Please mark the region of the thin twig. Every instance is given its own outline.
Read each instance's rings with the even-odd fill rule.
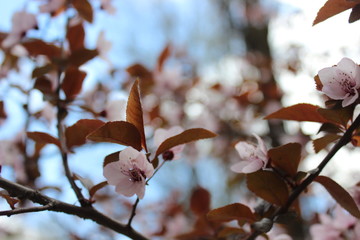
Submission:
[[[20,184],[12,182],[0,177],[0,187],[6,190],[12,197],[16,197],[20,199],[27,199],[33,202],[33,203],[37,203],[43,206],[47,206],[51,203],[52,207],[46,210],[65,213],[71,215],[77,216],[84,219],[88,219],[93,221],[100,225],[105,227],[111,229],[116,232],[124,235],[132,239],[141,240],[149,240],[132,228],[126,225],[122,224],[98,211],[94,208],[86,207],[81,207],[73,205],[54,199],[43,194],[38,191],[32,189],[24,186]]]
[[[136,209],[139,202],[139,199],[138,196],[133,206],[131,214],[127,224],[128,227],[132,227],[131,226],[132,221],[136,214]]]
[[[21,214],[26,213],[39,212],[48,210],[52,210],[50,209],[53,208],[53,204],[52,203],[48,203],[50,204],[42,206],[27,208],[21,208],[10,210],[4,211],[0,211],[0,216],[7,216],[9,217],[13,215]]]
[[[332,148],[329,152],[314,171],[292,191],[286,203],[282,206],[278,208],[274,213],[270,219],[273,220],[277,217],[287,212],[291,206],[294,202],[299,196],[315,179],[321,173],[324,168],[337,152],[344,146],[351,141],[353,133],[360,125],[360,115],[358,115],[354,122],[350,126],[345,132],[343,136],[339,140]],[[253,240],[262,233],[258,231],[254,231],[247,239],[249,240]]]

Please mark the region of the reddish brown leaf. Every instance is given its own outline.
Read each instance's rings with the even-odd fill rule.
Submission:
[[[119,160],[119,155],[121,151],[117,151],[117,152],[112,153],[106,156],[103,163],[103,167],[104,167],[108,164],[112,162],[115,162]]]
[[[27,137],[33,140],[37,143],[42,144],[53,144],[61,148],[61,146],[60,141],[56,138],[46,133],[42,132],[27,132]]]
[[[323,87],[323,86],[318,75],[317,74],[314,78],[314,80],[316,85],[316,89],[319,91],[321,91]]]
[[[47,77],[43,76],[38,78],[37,78],[34,85],[34,88],[39,90],[40,91],[45,95],[51,95],[53,93],[52,84],[50,80]]]
[[[140,83],[140,89],[142,94],[145,94],[151,91],[151,87],[153,86],[154,81],[152,72],[150,71],[142,65],[140,64],[134,64],[126,69],[130,76],[135,77],[140,79],[139,85]]]
[[[136,77],[137,77],[144,80],[145,79],[152,78],[152,72],[150,71],[142,65],[140,64],[134,64],[126,69],[126,70],[131,76]]]
[[[201,187],[199,187],[193,191],[190,201],[190,207],[194,214],[198,215],[199,216],[208,213],[210,209],[211,197],[210,193],[205,189]]]
[[[360,19],[360,4],[358,4],[352,9],[349,19],[349,23],[352,23]]]
[[[77,24],[68,28],[67,34],[66,36],[69,43],[69,45],[71,52],[72,52],[79,49],[83,49],[84,47],[84,43],[85,33],[83,25],[83,23],[81,22]]]
[[[59,47],[49,43],[47,43],[41,40],[36,39],[32,39],[22,43],[22,44],[29,53],[29,55],[33,56],[44,55],[48,57],[50,59],[54,57],[60,57],[61,55],[61,50]]]
[[[189,129],[179,134],[174,136],[167,139],[163,142],[161,143],[156,152],[156,153],[155,157],[160,156],[159,155],[173,147],[195,141],[203,139],[212,138],[217,136],[216,134],[212,132],[205,129],[199,128],[195,128],[193,129]]]
[[[269,157],[270,157],[273,164],[288,174],[293,177],[297,174],[297,169],[300,162],[301,156],[301,144],[297,143],[288,143],[288,144],[280,146],[276,148],[270,149],[268,152]]]
[[[334,199],[335,201],[352,215],[357,218],[360,218],[360,212],[354,200],[346,190],[340,186],[340,185],[330,178],[325,176],[319,176],[314,180],[324,186],[325,188]]]
[[[285,204],[287,200],[289,195],[289,191],[287,186],[283,179],[280,178],[276,173],[268,171],[256,171],[258,172],[251,173],[246,175],[247,179],[247,186],[249,190],[250,190],[258,196],[271,203],[281,206]]]
[[[139,88],[139,82],[140,81],[136,80],[133,85],[131,89],[127,103],[126,114],[126,118],[127,122],[131,123],[137,128],[139,133],[140,133],[142,146],[145,150],[147,152],[146,140],[144,128],[143,117],[142,105],[141,102]]]
[[[77,68],[73,67],[70,67],[66,69],[65,74],[61,87],[64,92],[66,96],[66,99],[71,101],[75,99],[76,95],[81,91],[82,87],[83,80],[84,80],[86,76],[86,72],[82,71]]]
[[[68,64],[73,66],[78,67],[84,64],[98,55],[98,50],[95,49],[93,50],[86,49],[82,48],[84,49],[79,49],[74,51],[69,57],[68,62]]]
[[[332,143],[339,139],[341,136],[334,134],[329,134],[327,135],[326,135],[317,139],[313,140],[313,147],[315,152],[317,153],[323,149],[331,143]]]
[[[94,119],[82,119],[78,121],[73,125],[67,128],[66,127],[65,134],[67,147],[70,149],[74,147],[75,146],[80,146],[84,144],[85,144],[87,135],[99,128],[105,124],[103,121]]]
[[[342,126],[347,127],[347,124],[352,117],[353,116],[354,106],[350,105],[350,106],[344,108],[334,109],[326,109],[320,108],[316,111],[329,122],[330,122],[342,125]]]
[[[16,208],[15,205],[15,204],[19,202],[19,200],[12,197],[7,194],[6,194],[2,192],[0,192],[0,197],[4,198],[7,202],[11,208],[12,209],[14,210]]]
[[[131,146],[139,151],[142,149],[141,144],[141,138],[140,134],[137,129],[134,125],[128,122],[120,121],[116,121],[112,122],[108,122],[104,125],[93,132],[87,136],[87,139],[98,142],[108,142],[115,143],[127,146]]]
[[[4,102],[2,101],[0,101],[0,118],[4,119],[8,117],[7,116],[5,109]]]
[[[72,3],[74,7],[78,12],[81,17],[85,20],[91,23],[92,23],[93,19],[93,10],[91,4],[87,1],[89,0],[72,0]]]
[[[328,0],[324,5],[318,12],[316,17],[313,23],[313,25],[317,24],[323,21],[344,11],[354,7],[357,3],[352,1],[342,0]]]
[[[41,77],[46,74],[53,70],[57,69],[56,68],[53,64],[49,64],[39,67],[35,68],[32,73],[32,78],[36,78]]]
[[[171,46],[168,44],[163,50],[158,58],[157,63],[157,71],[160,72],[162,71],[163,65],[166,60],[169,56],[170,54]]]
[[[96,192],[104,187],[108,185],[107,181],[102,181],[104,182],[101,182],[93,186],[89,191],[90,199],[92,199]]]
[[[233,203],[235,204],[226,205],[226,206],[211,210],[207,215],[207,218],[211,221],[218,221],[225,222],[235,220],[242,220],[247,219],[250,223],[256,220],[255,216],[249,207],[243,204],[239,203]]]
[[[292,106],[283,108],[265,117],[265,119],[280,119],[285,120],[304,121],[317,122],[321,123],[328,122],[325,118],[320,115],[317,111],[319,107],[314,105],[308,104],[297,104]]]

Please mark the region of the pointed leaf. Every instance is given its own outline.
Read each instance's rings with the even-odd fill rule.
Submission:
[[[74,7],[78,12],[81,17],[90,23],[92,23],[93,19],[93,10],[91,5],[88,0],[72,0],[72,3]]]
[[[292,106],[283,108],[265,117],[264,119],[278,119],[287,120],[302,121],[319,122],[321,123],[328,122],[325,118],[320,115],[317,111],[319,107],[314,105],[308,104],[297,104]]]
[[[160,72],[162,71],[163,65],[167,58],[169,57],[170,53],[171,46],[170,45],[166,45],[166,46],[163,50],[158,58],[157,63],[157,71]]]
[[[317,139],[313,140],[313,147],[315,152],[317,153],[319,152],[331,143],[332,143],[341,138],[341,136],[334,134],[328,134],[324,136]]]
[[[33,140],[37,143],[42,144],[53,144],[61,148],[61,146],[60,141],[56,138],[46,133],[42,132],[27,132],[27,137]]]
[[[176,146],[203,139],[212,138],[217,136],[216,134],[212,132],[205,129],[199,128],[192,128],[194,129],[189,129],[179,134],[174,136],[167,139],[163,142],[161,143],[156,152],[155,157],[159,156],[159,155],[168,150]]]
[[[41,40],[36,39],[32,39],[22,43],[22,44],[29,53],[29,55],[33,56],[44,55],[48,57],[50,59],[54,57],[60,57],[61,55],[61,49],[57,46],[54,45],[50,43],[47,43]]]
[[[126,118],[127,122],[131,123],[137,128],[139,133],[140,133],[142,146],[145,150],[147,152],[146,140],[144,128],[143,115],[142,105],[141,102],[139,88],[139,83],[138,78],[134,83],[131,89],[127,103],[126,114]]]
[[[69,56],[68,63],[73,66],[78,67],[84,64],[95,57],[99,54],[98,50],[94,49],[95,50],[86,49],[82,48],[84,49],[80,49],[76,50]]]
[[[360,4],[357,4],[352,10],[352,11],[349,18],[349,23],[352,23],[360,19]]]
[[[249,190],[250,190],[258,196],[262,198],[268,202],[276,205],[281,206],[285,204],[287,200],[289,195],[289,191],[287,186],[283,179],[281,179],[278,175],[273,172],[267,171],[258,171],[253,173],[246,175],[247,179],[247,186]]]
[[[250,223],[255,221],[255,216],[249,207],[243,204],[239,203],[233,203],[235,204],[226,205],[226,206],[211,210],[207,215],[207,218],[211,221],[218,221],[225,222],[235,220],[241,220],[245,219],[249,221]]]
[[[344,0],[328,0],[324,5],[318,12],[316,17],[313,23],[313,25],[315,25],[329,18],[353,7],[357,5],[357,3],[355,2]]]
[[[115,162],[119,160],[119,155],[121,151],[117,151],[117,152],[112,153],[106,156],[103,163],[103,167],[104,167],[108,164],[112,162]]]
[[[194,190],[191,196],[190,203],[190,207],[193,213],[194,213],[199,216],[200,216],[207,213],[210,209],[211,197],[210,193],[205,189],[201,187],[198,187],[198,188]]]
[[[350,106],[344,108],[334,109],[326,109],[320,108],[318,109],[318,113],[330,122],[342,125],[342,126],[347,127],[347,124],[352,117],[353,116],[354,106]]]
[[[319,183],[325,187],[325,188],[334,199],[335,201],[352,215],[357,218],[360,218],[360,212],[354,200],[346,190],[340,186],[340,185],[330,178],[325,176],[319,176],[315,178],[315,181]]]
[[[301,156],[301,144],[297,143],[289,143],[276,148],[274,148],[269,150],[268,153],[269,157],[270,157],[273,164],[284,171],[291,176],[294,177],[297,173],[298,166],[300,162]]]
[[[50,72],[51,71],[56,69],[56,67],[52,64],[48,64],[40,67],[35,68],[32,73],[32,78],[42,77],[44,75]]]
[[[107,181],[102,181],[104,182],[101,182],[93,186],[89,191],[90,199],[92,199],[96,192],[109,184],[108,183]]]
[[[66,69],[64,78],[61,86],[66,96],[66,99],[71,101],[75,99],[76,95],[79,94],[82,88],[83,80],[84,80],[86,76],[86,72],[82,71],[77,68],[73,67],[70,67]]]
[[[87,139],[98,142],[108,142],[115,143],[127,146],[131,146],[139,151],[142,149],[141,144],[141,138],[140,134],[137,129],[134,125],[128,122],[120,121],[116,121],[112,122],[108,122],[104,125],[93,132],[87,136]]]
[[[86,143],[86,136],[92,132],[99,128],[105,124],[103,121],[94,119],[81,119],[71,126],[66,128],[65,133],[67,147],[70,149],[76,146],[80,146]]]
[[[77,24],[69,27],[67,32],[66,37],[69,43],[69,45],[71,52],[72,52],[79,49],[83,49],[84,47],[84,42],[85,34],[84,27],[82,22],[81,22]]]

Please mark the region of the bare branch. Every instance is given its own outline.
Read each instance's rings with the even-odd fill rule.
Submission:
[[[69,204],[55,199],[47,196],[37,191],[19,184],[12,182],[0,177],[0,187],[8,191],[9,195],[21,199],[27,199],[33,202],[44,206],[44,208],[37,208],[42,211],[46,210],[65,213],[71,215],[77,216],[84,219],[88,219],[92,220],[97,223],[114,231],[127,236],[133,239],[142,240],[149,240],[136,231],[130,226],[122,224],[115,220],[99,212],[91,206],[87,206],[81,207]]]
[[[39,212],[49,210],[54,206],[52,205],[54,204],[50,203],[48,205],[36,207],[28,208],[22,208],[5,211],[0,211],[0,216],[6,216],[10,217],[10,216],[19,214],[35,212]]]

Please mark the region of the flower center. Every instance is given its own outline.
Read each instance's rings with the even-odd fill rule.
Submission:
[[[355,83],[348,74],[344,73],[341,73],[342,77],[340,84],[343,91],[350,94],[351,95],[355,95],[355,90],[354,88],[356,84]]]
[[[128,177],[129,175],[129,180],[133,182],[140,182],[144,180],[142,179],[146,179],[146,176],[144,172],[135,165],[134,164],[133,168],[128,170],[129,171],[127,171],[123,173],[127,175]]]

